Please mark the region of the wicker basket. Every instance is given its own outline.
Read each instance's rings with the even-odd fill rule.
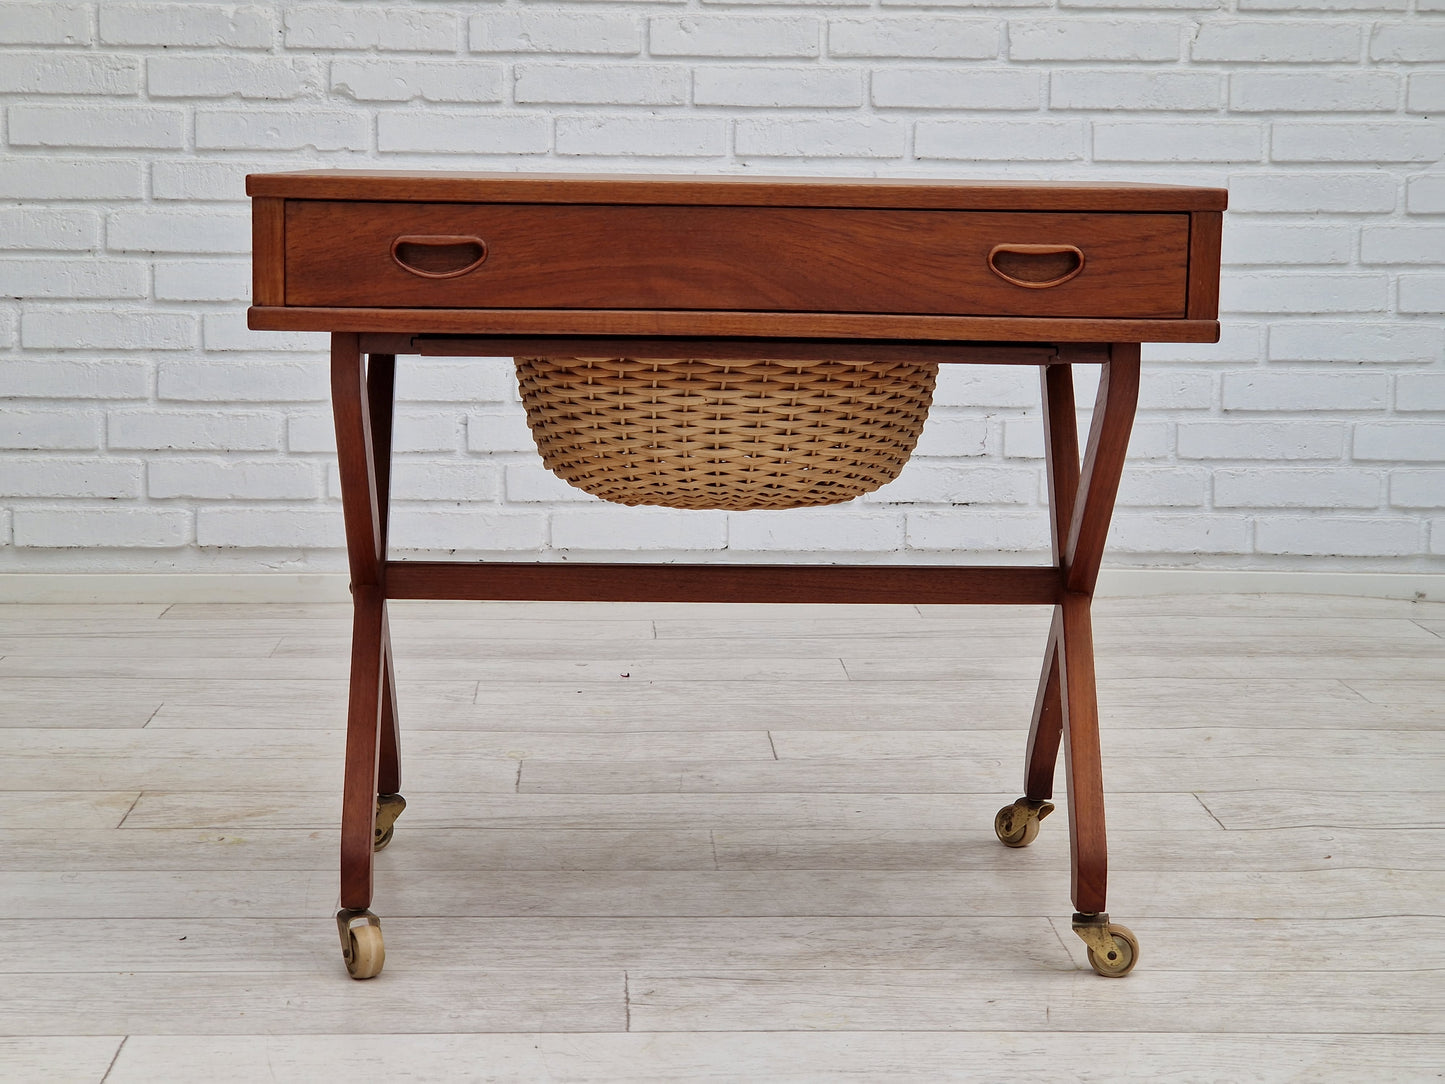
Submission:
[[[546,466],[568,483],[604,499],[627,505],[654,505],[694,509],[775,509],[839,503],[871,491],[896,477],[914,448],[931,402],[937,369],[934,363],[660,360],[556,357],[515,359],[529,426]]]

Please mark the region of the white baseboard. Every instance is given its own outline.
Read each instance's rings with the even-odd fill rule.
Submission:
[[[108,603],[321,603],[349,601],[348,577],[339,573],[159,573],[0,573],[0,603],[85,604]],[[1358,573],[1175,569],[1104,569],[1097,590],[1101,596],[1123,597],[1180,594],[1315,594],[1445,602],[1445,573]]]

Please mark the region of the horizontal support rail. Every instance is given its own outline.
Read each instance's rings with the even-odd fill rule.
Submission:
[[[857,361],[910,360],[946,363],[1050,365],[1065,361],[1058,346],[1046,343],[958,343],[892,340],[863,341],[732,339],[669,337],[450,337],[414,336],[396,353],[414,353],[429,356],[477,356],[480,352],[502,356],[642,357],[652,359],[681,359],[750,360],[761,358],[790,361]],[[1107,350],[1099,346],[1087,360],[1107,361]],[[1082,356],[1087,348],[1074,348]]]
[[[391,561],[386,564],[385,594],[393,599],[524,601],[610,601],[752,603],[953,604],[1055,604],[1063,589],[1062,570],[1049,566],[1020,567],[781,565],[704,565],[609,563],[468,563]]]
[[[1097,343],[1110,342],[1218,342],[1220,331],[1219,321],[1170,318],[946,316],[851,313],[667,310],[431,309],[300,306],[254,306],[247,310],[248,326],[254,330],[315,331],[369,333],[416,333],[420,329],[435,335],[541,337],[546,336],[721,339],[728,338],[969,342]]]

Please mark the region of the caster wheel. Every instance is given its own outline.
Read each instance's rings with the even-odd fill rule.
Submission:
[[[1074,930],[1086,943],[1088,960],[1094,972],[1104,977],[1117,978],[1125,976],[1134,968],[1139,956],[1139,943],[1137,938],[1127,927],[1108,922],[1107,915],[1075,917]]]
[[[1139,950],[1138,940],[1133,933],[1123,926],[1111,923],[1109,930],[1116,947],[1114,951],[1101,954],[1091,948],[1087,949],[1088,960],[1095,973],[1105,977],[1122,977],[1130,972],[1137,962]]]
[[[348,973],[353,978],[359,980],[373,978],[381,972],[385,961],[385,950],[379,919],[368,910],[341,910],[336,917],[341,936],[343,956]]]
[[[381,972],[385,959],[384,943],[380,928],[376,926],[363,926],[351,931],[349,957],[346,961],[348,972],[354,979],[366,979],[374,977]]]
[[[395,822],[406,807],[406,800],[400,794],[378,795],[375,820],[373,850],[380,851],[390,843],[394,833]]]
[[[1034,841],[1039,833],[1041,820],[1055,810],[1052,803],[1023,798],[1001,809],[995,817],[994,828],[1000,841],[1011,848],[1025,847]]]

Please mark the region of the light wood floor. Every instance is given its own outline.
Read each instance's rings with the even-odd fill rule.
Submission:
[[[1109,912],[1141,938],[1140,967],[1122,982],[1095,977],[1069,927],[1067,830],[1062,809],[1028,850],[1008,851],[992,835],[994,810],[1019,795],[1023,748],[1048,612],[1018,608],[600,606],[431,603],[394,606],[408,808],[379,864],[376,902],[389,950],[385,973],[366,984],[346,978],[333,921],[348,616],[343,606],[0,606],[0,972],[0,1080],[51,1082],[477,1080],[758,1081],[871,1080],[1389,1081],[1439,1079],[1445,1070],[1445,605],[1316,597],[1101,599],[1096,611],[1112,868]]]

